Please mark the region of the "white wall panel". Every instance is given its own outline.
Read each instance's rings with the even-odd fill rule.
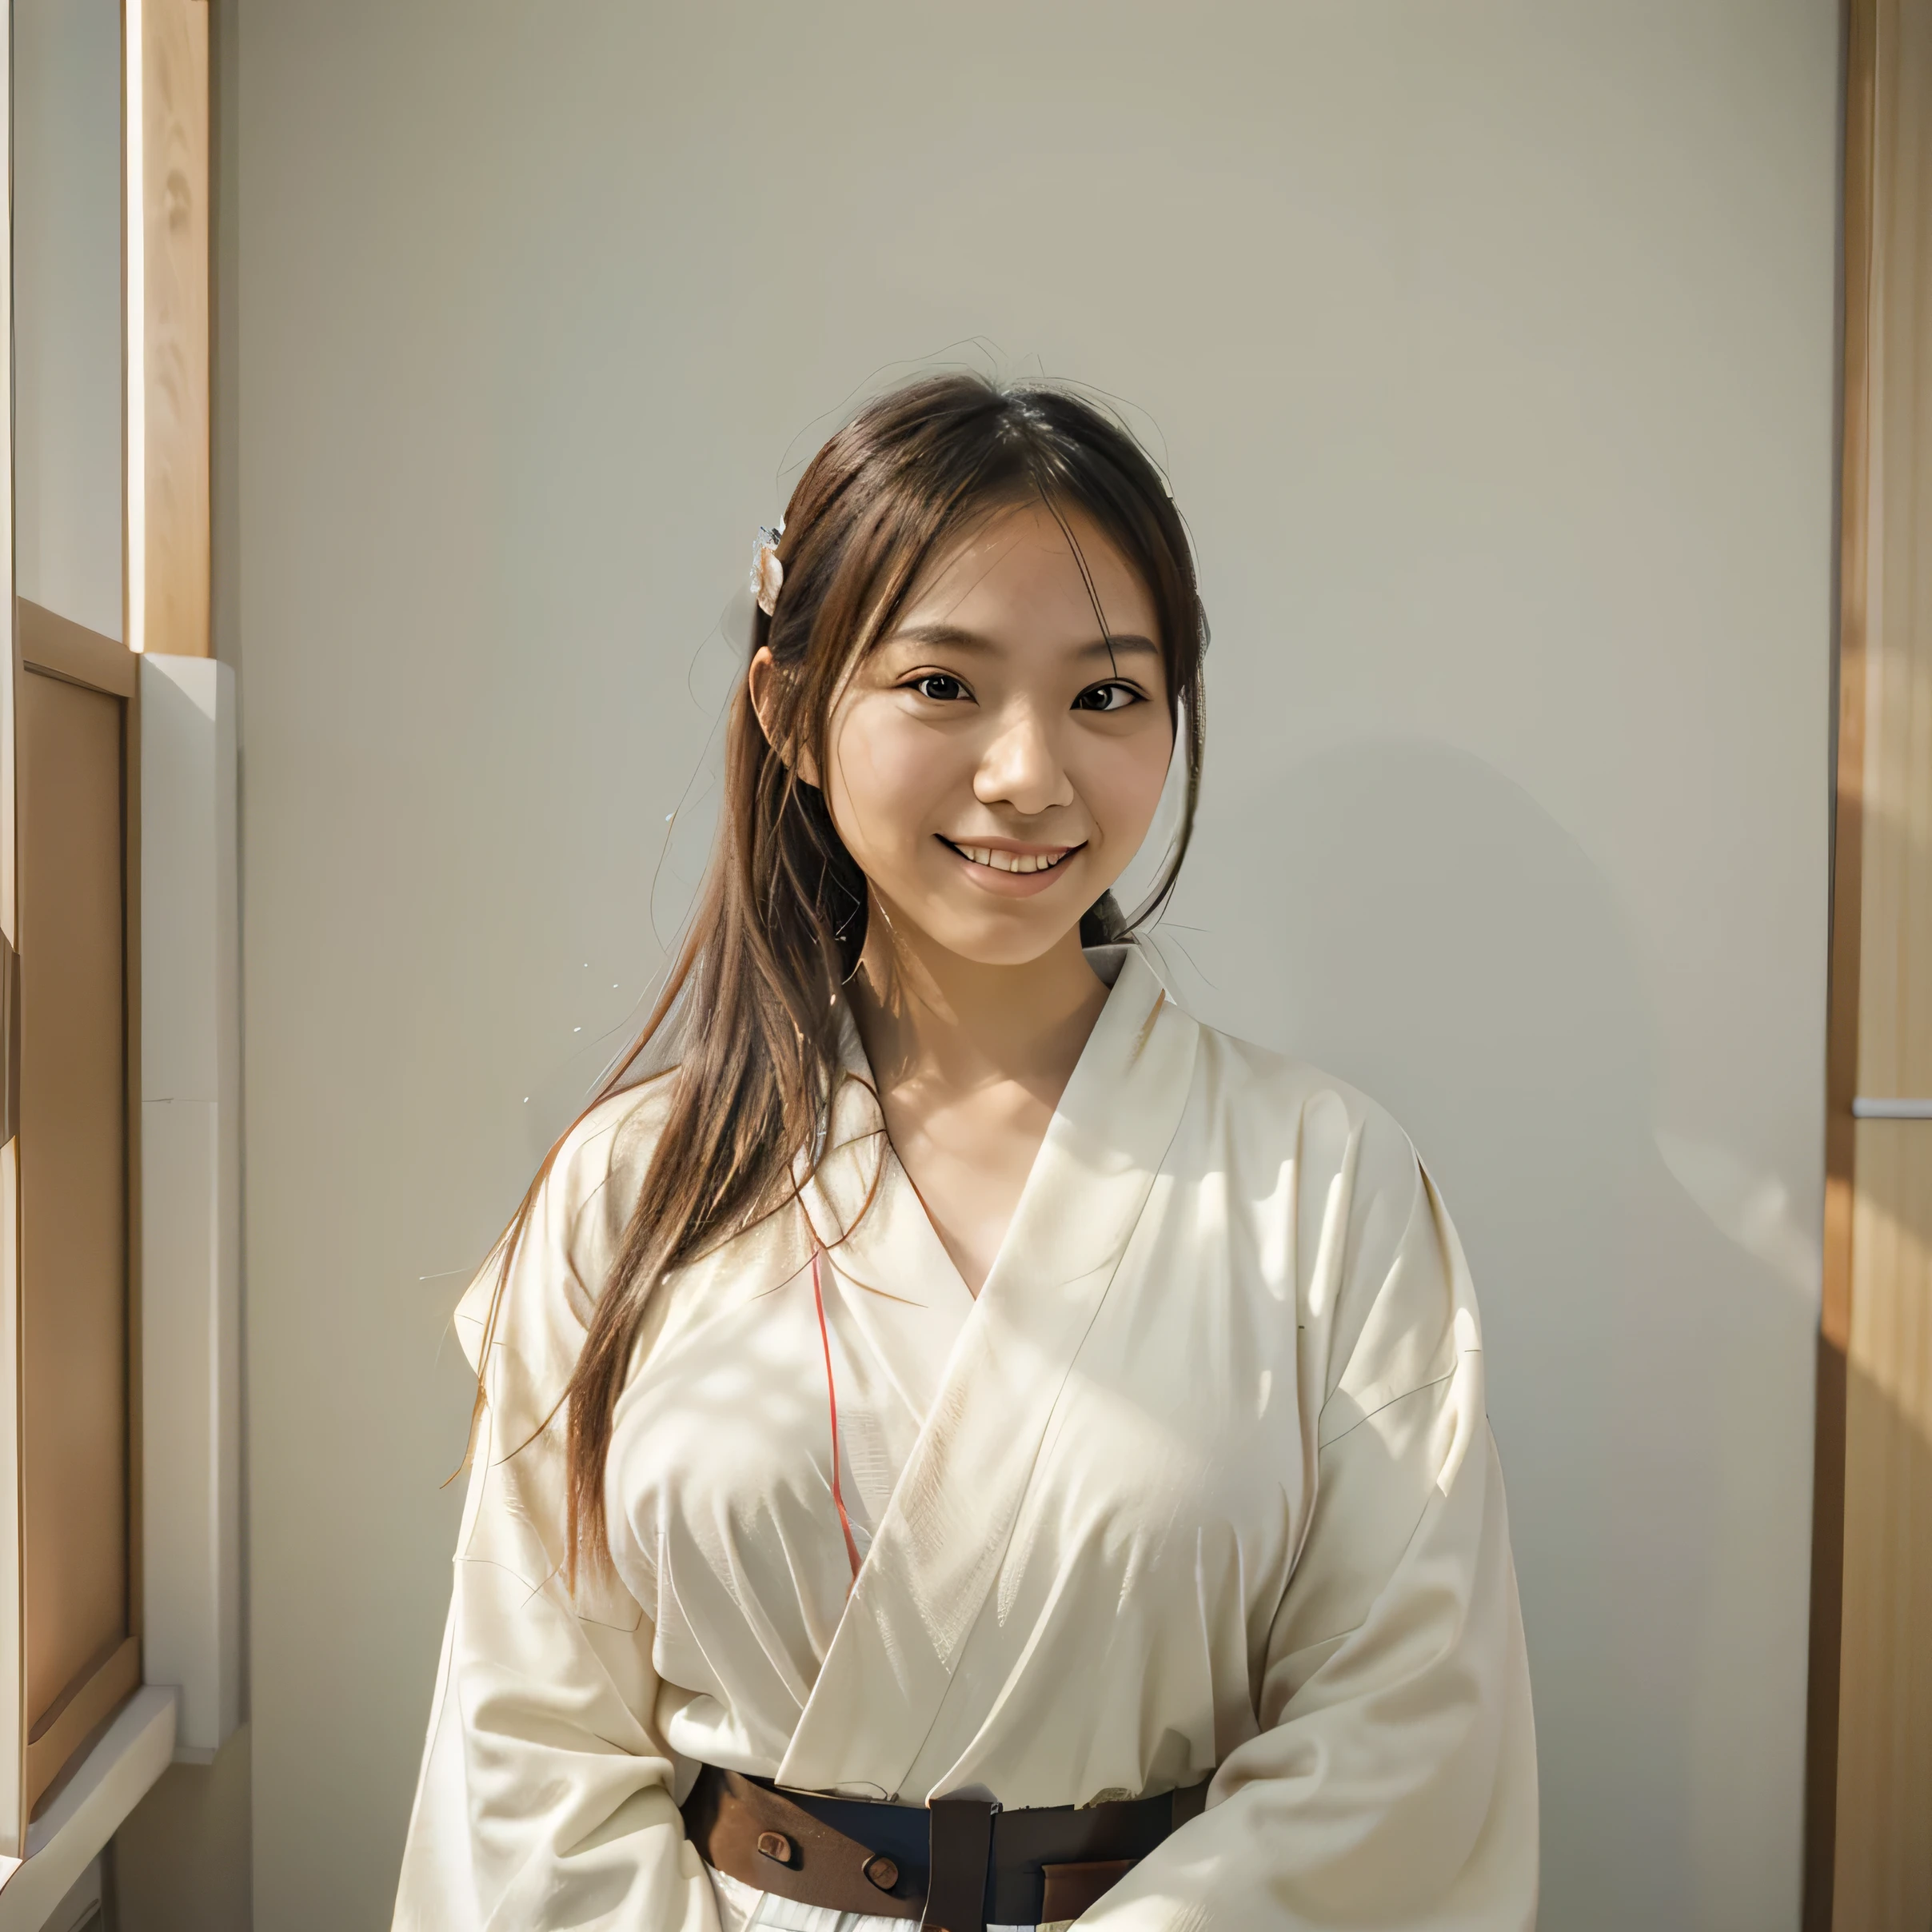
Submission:
[[[120,0],[12,0],[14,70],[12,158],[16,588],[21,595],[109,637],[122,637],[122,46]]]
[[[142,1347],[144,1672],[147,1683],[180,1687],[177,1758],[207,1764],[241,1721],[242,1685],[239,1064],[234,678],[231,667],[210,659],[148,654],[142,661]]]

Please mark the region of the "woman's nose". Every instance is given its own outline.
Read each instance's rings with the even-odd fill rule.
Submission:
[[[974,783],[976,797],[983,804],[1002,803],[1023,815],[1031,816],[1073,802],[1073,790],[1045,721],[1029,707],[1022,707],[1002,721],[980,762]]]

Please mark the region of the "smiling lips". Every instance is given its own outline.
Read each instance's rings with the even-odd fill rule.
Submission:
[[[1028,875],[1051,871],[1080,848],[1077,846],[1027,849],[983,845],[944,839],[941,841],[968,862],[1002,873]]]

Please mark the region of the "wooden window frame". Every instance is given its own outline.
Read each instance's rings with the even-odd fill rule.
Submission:
[[[0,546],[0,606],[10,613],[9,660],[0,681],[0,793],[11,806],[18,788],[15,742],[25,677],[49,676],[110,696],[121,705],[127,1227],[126,1271],[126,1631],[42,1714],[27,1711],[20,1327],[23,1294],[18,1104],[8,1104],[0,1132],[0,1387],[14,1392],[14,1424],[0,1423],[0,1878],[10,1909],[66,1858],[89,1857],[174,1750],[176,1693],[140,1690],[147,1607],[143,1534],[141,945],[141,651],[211,656],[210,11],[207,0],[122,0],[121,170],[123,644],[17,598],[10,540]],[[16,988],[32,1000],[34,934],[18,931],[14,837],[0,840],[0,1095],[18,1077]],[[0,528],[13,529],[11,237],[0,285],[0,421],[6,424],[8,461],[0,466]],[[0,37],[1,111],[12,140],[13,47]],[[30,1859],[29,1824],[43,1842]]]
[[[50,676],[114,697],[122,705],[123,982],[125,988],[125,1159],[128,1208],[126,1267],[126,1382],[127,1633],[121,1643],[66,1690],[34,1731],[26,1706],[25,1527],[16,1503],[13,1556],[15,1627],[22,1638],[9,1661],[16,1676],[8,1701],[18,1713],[18,1764],[10,1768],[18,1805],[0,1822],[0,1836],[24,1848],[30,1822],[142,1680],[142,1465],[141,1422],[141,1316],[140,749],[138,661],[124,646],[23,599],[15,599],[16,681],[30,674]],[[17,1325],[24,1315],[26,1286],[20,1251],[21,1223],[17,1215],[7,1236],[14,1244],[10,1279],[20,1287],[14,1315]],[[23,1467],[22,1407],[16,1407],[14,1451],[16,1471]],[[33,934],[22,932],[20,953],[23,976],[33,971]],[[18,1326],[12,1340],[14,1363],[20,1363]],[[21,716],[17,681],[12,715]]]

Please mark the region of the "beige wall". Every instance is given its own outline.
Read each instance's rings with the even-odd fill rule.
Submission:
[[[1199,538],[1212,620],[1211,762],[1200,842],[1168,935],[1182,988],[1205,1016],[1307,1053],[1379,1093],[1416,1133],[1458,1215],[1482,1288],[1537,1690],[1551,1927],[1795,1925],[1820,1136],[1830,594],[1836,11],[1830,0],[1242,6],[697,6],[350,0],[252,9],[242,0],[223,416],[233,449],[217,586],[242,667],[256,1922],[285,1932],[385,1925],[437,1650],[467,1394],[446,1319],[457,1292],[653,966],[702,840],[681,832],[652,916],[650,886],[729,668],[713,628],[796,465],[856,387],[948,353],[1079,376],[1139,405]]]

